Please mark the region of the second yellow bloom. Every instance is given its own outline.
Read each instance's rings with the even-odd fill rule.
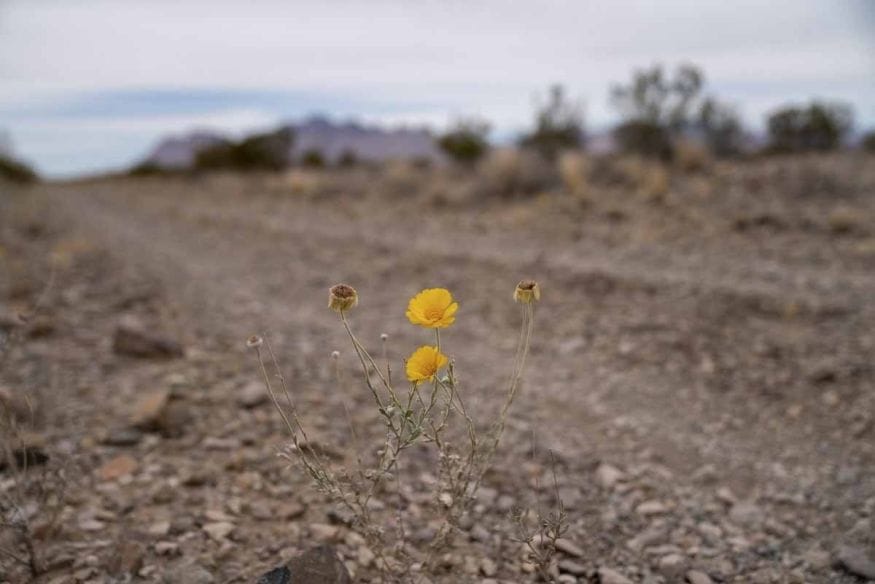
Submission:
[[[409,381],[414,383],[422,381],[428,381],[432,380],[440,369],[447,365],[448,361],[447,356],[440,352],[437,347],[431,346],[421,346],[407,359],[406,366],[406,374]]]

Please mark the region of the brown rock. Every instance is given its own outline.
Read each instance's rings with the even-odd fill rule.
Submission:
[[[235,529],[235,525],[228,521],[216,521],[204,525],[202,529],[209,537],[215,541],[220,542],[226,539]]]
[[[146,392],[136,403],[131,417],[131,421],[134,426],[141,429],[153,431],[158,429],[161,424],[161,419],[168,405],[170,397],[170,391],[163,389]]]
[[[166,437],[179,437],[184,433],[192,419],[191,413],[185,400],[171,400],[170,390],[158,389],[146,392],[136,404],[131,416],[131,422],[134,427],[141,430],[152,432],[157,432]]]
[[[141,358],[174,358],[183,356],[183,349],[178,342],[168,337],[148,330],[138,321],[131,319],[125,319],[116,327],[113,343],[113,350],[117,354]]]
[[[133,473],[137,469],[138,465],[137,461],[132,457],[128,455],[120,455],[103,464],[98,470],[98,476],[105,481],[112,481]]]

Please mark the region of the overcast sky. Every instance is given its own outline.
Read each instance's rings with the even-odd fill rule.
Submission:
[[[142,157],[160,136],[205,127],[238,134],[318,112],[342,119],[353,117],[384,124],[415,123],[442,127],[459,115],[480,115],[493,121],[495,137],[509,137],[527,126],[535,97],[557,81],[585,102],[588,125],[599,129],[617,120],[607,100],[609,85],[627,79],[634,67],[692,61],[705,69],[709,91],[735,105],[752,127],[761,127],[764,113],[785,102],[822,98],[842,100],[854,105],[858,127],[875,126],[875,2],[867,0],[722,0],[506,1],[478,0],[240,2],[163,0],[0,0],[0,127],[10,135],[17,153],[46,174],[59,176],[123,167]]]

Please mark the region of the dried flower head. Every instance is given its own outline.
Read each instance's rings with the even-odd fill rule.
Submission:
[[[334,350],[333,352],[332,350],[331,357],[332,359],[336,360],[339,358],[340,354],[340,352],[336,350]]]
[[[356,290],[352,287],[345,284],[338,284],[331,287],[329,293],[329,308],[337,312],[341,312],[349,310],[356,306],[358,302],[358,298]]]
[[[263,345],[263,338],[257,335],[251,335],[247,340],[245,345],[249,348],[257,348]]]
[[[409,301],[406,315],[411,323],[428,328],[444,328],[453,324],[455,320],[455,315],[458,309],[458,303],[454,301],[450,292],[443,288],[424,289]]]
[[[514,292],[513,297],[516,302],[527,304],[535,302],[540,300],[540,289],[538,283],[533,280],[523,280],[518,283]]]
[[[421,346],[407,359],[406,366],[406,373],[408,380],[415,383],[421,381],[432,380],[437,373],[439,369],[443,368],[448,362],[447,356],[440,352],[437,347],[431,346]]]

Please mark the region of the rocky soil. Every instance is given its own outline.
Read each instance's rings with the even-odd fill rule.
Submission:
[[[553,570],[556,581],[590,583],[856,583],[875,577],[875,161],[847,157],[758,161],[717,167],[704,174],[673,176],[669,195],[655,199],[621,186],[596,188],[584,199],[556,190],[526,199],[475,198],[456,188],[457,179],[424,170],[419,189],[387,195],[377,177],[356,171],[318,179],[333,185],[316,195],[295,193],[278,177],[207,176],[194,178],[109,179],[17,189],[0,185],[0,404],[26,431],[23,444],[5,437],[7,448],[28,461],[27,492],[14,499],[22,474],[0,469],[0,493],[23,504],[4,518],[28,517],[43,571],[37,582],[247,583],[317,544],[329,544],[357,582],[379,582],[374,551],[300,471],[275,455],[287,440],[283,425],[259,383],[257,366],[244,340],[255,331],[270,338],[318,443],[339,460],[350,461],[351,444],[342,404],[365,434],[378,422],[365,389],[353,382],[356,363],[335,315],[325,309],[327,287],[341,281],[357,286],[361,299],[352,320],[362,340],[378,354],[383,332],[397,371],[411,348],[427,340],[403,318],[407,299],[423,287],[446,286],[461,302],[457,323],[444,335],[473,409],[485,420],[497,409],[520,318],[510,296],[519,278],[536,277],[543,289],[529,369],[498,459],[459,537],[431,582],[527,582],[536,578],[508,517],[512,508],[551,504],[549,449],[555,452],[559,491],[571,521]],[[426,489],[435,474],[428,457],[413,457],[402,488],[380,494],[379,505],[403,508],[412,522],[434,502]],[[30,582],[27,567],[0,554],[0,582]],[[13,528],[1,530],[0,548],[24,557]],[[339,349],[348,384],[336,383],[329,355]],[[425,545],[435,533],[427,523],[411,533],[412,546]],[[36,477],[43,477],[49,495],[39,498]]]

